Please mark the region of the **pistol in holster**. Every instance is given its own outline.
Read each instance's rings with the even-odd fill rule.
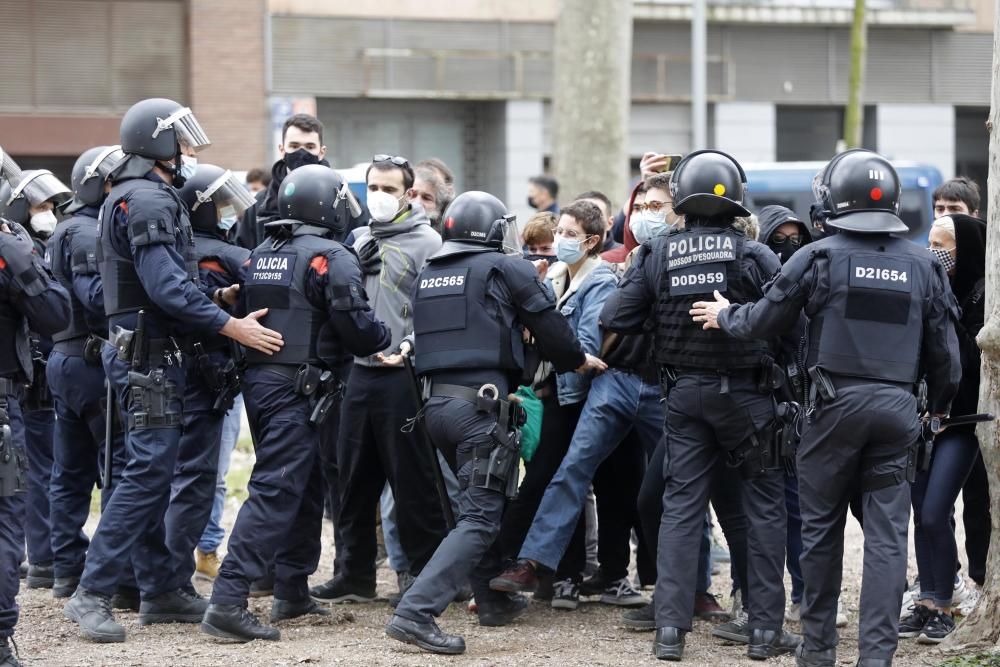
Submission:
[[[141,430],[151,428],[166,428],[179,426],[181,422],[181,412],[171,410],[171,404],[175,396],[175,385],[168,380],[163,368],[157,368],[145,374],[135,371],[128,371],[128,389],[132,407],[128,417],[128,429],[133,430]]]
[[[331,410],[336,404],[342,394],[343,384],[337,376],[330,370],[323,370],[316,366],[304,363],[296,372],[293,388],[295,392],[310,399],[311,412],[309,422],[312,426],[321,426],[328,417]]]

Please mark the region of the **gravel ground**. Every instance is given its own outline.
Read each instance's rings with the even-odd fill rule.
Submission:
[[[619,665],[655,662],[651,654],[652,634],[629,631],[619,623],[621,609],[595,603],[582,604],[576,612],[556,611],[536,602],[518,622],[505,628],[481,628],[463,604],[453,604],[439,621],[444,630],[464,634],[469,649],[462,657],[433,656],[385,637],[383,628],[391,613],[384,599],[372,604],[336,606],[330,619],[299,619],[281,624],[282,641],[273,643],[255,642],[243,645],[220,642],[200,633],[196,626],[174,625],[139,627],[135,613],[119,612],[119,620],[125,624],[129,636],[125,644],[105,645],[90,643],[79,637],[76,626],[63,618],[61,601],[52,599],[48,591],[22,590],[19,600],[22,610],[16,638],[26,665],[79,666],[108,665],[208,666],[223,665],[260,666],[325,665]],[[848,519],[844,575],[844,599],[852,623],[841,634],[840,664],[855,664],[862,543],[861,532],[855,520]],[[699,622],[688,637],[685,665],[749,665],[744,646],[728,645],[711,637],[709,623]],[[895,665],[941,664],[942,659],[910,640],[902,641]],[[379,570],[378,591],[381,599],[395,590],[395,575],[385,566]],[[316,584],[328,578],[332,559],[328,549],[313,580]],[[270,599],[251,600],[252,610],[261,618],[268,617]],[[713,590],[719,594],[729,590],[729,582],[725,567],[722,575],[714,577]],[[230,499],[224,522],[230,527],[235,517],[236,502]],[[769,664],[794,666],[794,658],[784,657]],[[332,544],[332,529],[325,526],[324,545]],[[233,465],[249,465],[250,458],[238,455]],[[196,582],[201,593],[208,593],[211,587],[205,582]],[[915,571],[911,546],[911,573]],[[720,603],[729,604],[721,594]]]

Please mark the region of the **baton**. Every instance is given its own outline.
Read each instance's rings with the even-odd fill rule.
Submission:
[[[990,413],[977,413],[952,417],[942,418],[940,421],[940,428],[943,429],[952,426],[966,425],[987,422],[995,420],[995,416]]]
[[[106,378],[106,409],[105,440],[102,488],[105,489],[110,489],[112,482],[112,464],[113,416],[115,408],[114,403],[114,392],[112,387],[111,378]]]
[[[410,381],[411,388],[418,411],[417,416],[413,419],[419,423],[420,432],[431,456],[434,481],[437,492],[448,530],[452,531],[455,527],[455,519],[450,500],[447,493],[436,447],[432,440],[421,415],[424,405],[417,376],[410,359],[409,355],[403,355],[403,362]]]

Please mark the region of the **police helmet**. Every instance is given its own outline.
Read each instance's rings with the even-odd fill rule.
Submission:
[[[220,219],[235,218],[241,215],[254,204],[255,200],[242,183],[230,171],[211,164],[198,164],[194,175],[177,191],[189,209],[191,225],[196,229],[217,233]]]
[[[71,184],[74,196],[72,204],[67,209],[77,209],[86,206],[100,206],[105,196],[104,187],[109,174],[124,156],[120,146],[99,146],[87,150],[76,160],[71,173]]]
[[[821,213],[825,218],[824,225],[848,231],[867,233],[904,233],[909,231],[907,225],[898,217],[901,191],[901,184],[896,171],[888,160],[875,152],[864,149],[852,149],[836,155],[813,180],[813,192],[821,207]]]
[[[5,152],[2,146],[0,146],[0,183],[15,181],[19,180],[22,172],[20,168],[15,161],[11,158],[9,154]]]
[[[742,166],[731,156],[718,150],[701,150],[688,154],[678,165],[671,176],[670,187],[674,203],[674,211],[683,215],[704,218],[723,216],[739,217],[752,215],[743,205],[746,188],[746,176]]]
[[[137,155],[155,160],[173,160],[180,152],[180,146],[184,145],[195,151],[199,151],[210,145],[210,141],[191,110],[171,100],[163,98],[150,98],[134,104],[123,116],[120,128],[121,149],[126,153]]]
[[[516,218],[499,199],[489,193],[478,191],[468,191],[458,196],[448,207],[443,215],[442,236],[443,241],[455,241],[481,244],[507,250],[509,246],[517,244],[513,239],[516,234],[515,224]]]
[[[51,200],[54,206],[60,206],[71,197],[71,192],[63,183],[48,170],[25,170],[18,180],[0,184],[0,216],[26,226],[31,218],[30,209]]]
[[[290,172],[283,181],[279,189],[278,208],[280,216],[286,219],[323,227],[338,233],[344,233],[349,218],[348,205],[348,185],[335,170],[322,165],[305,165]]]

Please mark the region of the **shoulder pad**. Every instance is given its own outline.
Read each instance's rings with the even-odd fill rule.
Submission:
[[[538,278],[534,265],[522,257],[500,255],[501,260],[497,265],[510,292],[513,303],[528,312],[540,312],[553,307],[555,303],[551,294]]]
[[[764,296],[770,301],[779,303],[787,298],[797,295],[802,287],[801,282],[806,273],[812,265],[816,257],[824,257],[828,254],[822,248],[811,248],[809,244],[797,252],[782,266],[774,277],[765,287]]]
[[[333,310],[342,311],[369,310],[368,298],[363,285],[363,278],[358,261],[354,253],[338,244],[321,255],[314,257],[313,261],[323,258],[327,263],[327,273],[326,290],[330,306]]]
[[[160,189],[143,188],[130,194],[125,200],[129,241],[134,247],[161,244],[173,244],[178,231],[177,222],[179,215],[177,203],[168,193]]]

